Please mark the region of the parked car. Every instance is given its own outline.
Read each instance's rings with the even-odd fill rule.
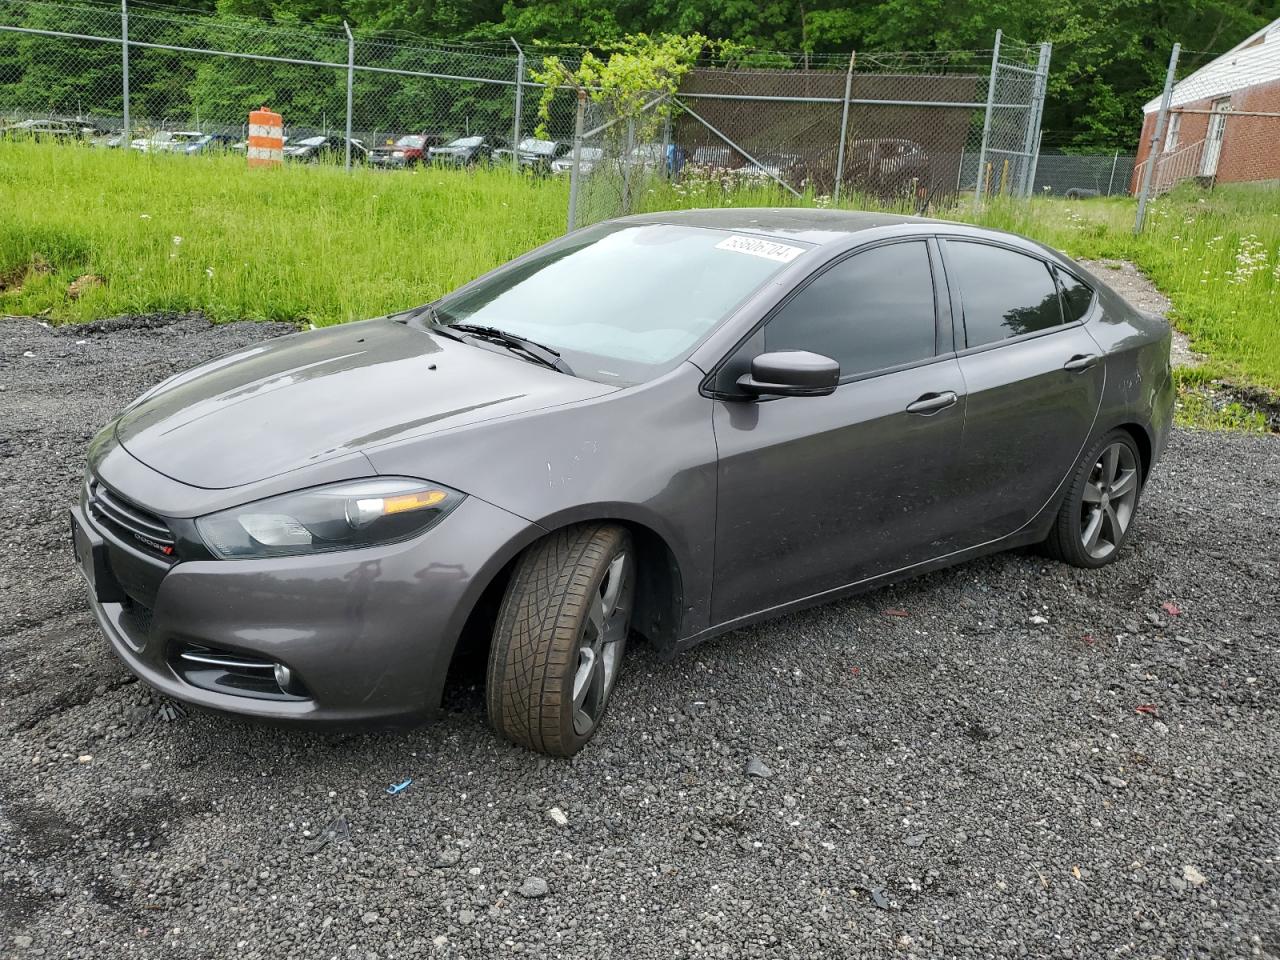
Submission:
[[[345,163],[346,155],[346,139],[344,135],[330,134],[309,137],[290,142],[283,149],[284,159],[310,163],[326,162]],[[368,151],[359,139],[351,138],[351,157],[353,163],[363,163],[367,159]]]
[[[926,183],[929,179],[930,161],[928,152],[917,142],[905,139],[881,138],[852,141],[849,147],[845,168],[845,180],[848,185],[863,192],[888,199],[910,191],[913,185]]]
[[[118,149],[127,145],[125,135],[123,131],[100,131],[90,139],[90,145],[97,148],[112,149]]]
[[[164,695],[210,708],[281,721],[386,721],[434,713],[454,657],[485,654],[489,719],[502,736],[548,754],[573,755],[600,727],[633,632],[668,656],[743,625],[1007,548],[1035,544],[1074,567],[1096,568],[1122,557],[1144,486],[1168,440],[1174,399],[1167,323],[1135,310],[1070,258],[1020,237],[979,227],[887,214],[805,209],[713,209],[643,215],[591,226],[555,240],[429,304],[401,314],[270,340],[172,377],[136,399],[91,441],[84,487],[70,523],[94,614],[122,662]]]
[[[234,139],[228,135],[198,131],[159,131],[145,137],[136,138],[130,143],[131,148],[146,153],[169,153],[196,154],[234,147]]]
[[[372,166],[386,168],[405,168],[415,166],[425,162],[428,148],[443,142],[443,138],[437,135],[423,133],[404,135],[369,149],[368,161]]]
[[[80,128],[58,120],[24,120],[0,128],[0,138],[27,138],[41,140],[75,140],[81,137]]]
[[[486,163],[492,158],[494,147],[490,140],[483,136],[469,136],[454,139],[441,146],[436,146],[428,148],[428,157],[431,162],[460,166],[472,166],[479,163]]]
[[[539,175],[552,173],[555,160],[567,157],[571,152],[573,145],[559,141],[553,141],[530,137],[522,139],[517,146],[515,152],[518,158],[519,168],[523,171]],[[512,151],[508,148],[494,150],[494,161],[500,163],[505,162],[509,163]]]
[[[580,150],[580,172],[585,174],[591,172],[597,164],[603,160],[604,152],[602,148],[583,146]],[[552,161],[550,165],[550,172],[557,175],[566,175],[571,173],[573,164],[572,149],[568,153],[561,157]]]

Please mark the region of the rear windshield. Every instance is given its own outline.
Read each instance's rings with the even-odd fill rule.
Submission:
[[[550,243],[522,261],[506,266],[437,303],[437,317],[442,322],[490,325],[557,349],[578,376],[603,382],[630,383],[643,381],[674,367],[738,305],[808,247],[698,227],[664,224],[614,224],[587,228]]]
[[[449,146],[458,147],[468,147],[479,146],[483,141],[483,136],[477,136],[473,137],[469,137],[456,139],[450,142]]]

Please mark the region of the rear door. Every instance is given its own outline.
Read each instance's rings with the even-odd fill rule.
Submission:
[[[955,487],[956,507],[966,516],[966,545],[977,545],[1015,532],[1048,503],[1077,459],[1091,432],[1101,400],[1106,363],[1084,323],[1095,306],[1093,292],[1087,285],[1028,252],[977,240],[942,240],[947,273],[960,321],[957,325],[959,364],[968,398],[960,468]]]
[[[713,619],[720,624],[946,553],[955,525],[947,488],[959,454],[964,414],[964,387],[952,347],[949,307],[933,245],[919,238],[867,248],[831,265],[806,282],[720,370],[713,419],[719,458]],[[758,353],[792,349],[808,350],[839,361],[843,378],[833,394],[823,397],[730,398],[736,380]]]

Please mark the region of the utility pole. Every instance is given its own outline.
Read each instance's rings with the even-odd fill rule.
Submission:
[[[1143,228],[1152,179],[1166,127],[1180,51],[1180,42],[1173,45],[1167,70],[1165,84],[1159,109],[1156,119],[1140,190],[1134,229],[1134,234],[1140,234]]]

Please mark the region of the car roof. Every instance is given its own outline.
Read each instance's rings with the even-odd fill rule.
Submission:
[[[668,223],[747,233],[778,238],[787,238],[820,245],[842,241],[859,232],[876,228],[915,224],[920,226],[949,224],[945,221],[893,213],[805,208],[710,208],[651,213],[624,218],[622,222],[643,223]]]

